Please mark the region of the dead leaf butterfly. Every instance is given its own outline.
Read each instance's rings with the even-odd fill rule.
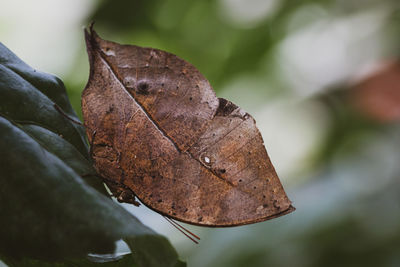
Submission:
[[[196,225],[218,227],[243,225],[267,220],[292,212],[294,209],[283,188],[265,149],[261,135],[252,116],[231,102],[222,98],[218,98],[209,83],[196,68],[189,63],[170,53],[156,49],[139,47],[134,45],[123,45],[101,39],[91,27],[85,34],[90,63],[90,77],[82,96],[82,110],[95,168],[119,201],[137,204],[136,198],[150,208],[168,218]]]

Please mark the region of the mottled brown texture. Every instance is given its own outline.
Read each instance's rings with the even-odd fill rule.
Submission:
[[[86,32],[86,38],[91,70],[89,80],[82,96],[82,107],[87,134],[92,147],[92,155],[96,169],[119,200],[135,204],[134,195],[150,208],[164,215],[177,220],[198,225],[211,226],[232,226],[252,223],[270,219],[286,214],[294,210],[286,195],[266,152],[261,135],[255,125],[255,120],[247,113],[229,101],[217,97],[208,82],[195,67],[174,55],[160,50],[129,45],[123,45],[100,39],[95,31]]]

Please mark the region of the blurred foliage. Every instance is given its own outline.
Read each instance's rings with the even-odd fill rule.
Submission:
[[[332,21],[372,10],[378,10],[390,7],[389,15],[385,20],[385,33],[393,39],[390,44],[395,44],[396,30],[400,24],[398,0],[377,1],[373,0],[354,1],[320,0],[295,1],[285,0],[270,0],[278,6],[271,12],[266,12],[264,18],[250,25],[235,20],[234,14],[228,14],[227,5],[242,1],[226,0],[188,1],[181,0],[149,1],[140,0],[130,1],[126,0],[100,1],[92,14],[87,18],[86,25],[94,21],[97,29],[104,38],[118,42],[154,47],[171,52],[189,61],[201,71],[213,86],[217,93],[224,89],[230,88],[232,84],[245,76],[251,81],[240,85],[243,92],[252,96],[253,105],[261,105],[265,102],[281,96],[297,94],[282,70],[291,66],[281,66],[279,50],[284,40],[303,29],[318,23],[321,18]],[[76,66],[66,80],[74,108],[80,113],[80,94],[85,82],[76,82],[87,79],[88,67],[82,40],[82,53],[78,54]],[[252,0],[246,4],[243,0],[242,5],[250,5],[257,9],[258,1]],[[390,48],[390,53],[394,53],[398,46]],[[293,76],[301,75],[293,72]]]

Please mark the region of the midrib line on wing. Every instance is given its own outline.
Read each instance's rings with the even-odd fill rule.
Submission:
[[[110,72],[118,82],[127,94],[138,106],[140,110],[144,113],[146,117],[160,133],[172,143],[177,151],[180,153],[182,152],[178,146],[175,142],[160,126],[157,122],[147,111],[142,105],[142,104],[138,102],[127,89],[118,76],[111,65],[107,60],[102,54],[103,53],[99,52],[100,56],[100,57],[106,66],[110,71]]]
[[[171,142],[177,151],[181,154],[182,152],[181,150],[176,143],[162,128],[157,122],[147,111],[134,97],[127,89],[120,79],[116,73],[117,73],[112,66],[104,56],[102,52],[103,51],[97,51],[95,52],[99,53],[101,59],[106,66],[110,71],[110,72],[113,76],[118,82],[130,98],[137,104],[139,108],[158,131],[167,139]],[[196,158],[188,151],[185,152],[190,156],[190,158],[195,160],[199,162],[202,167],[204,168],[214,176],[220,180],[233,187],[234,185],[229,181],[221,177],[216,173],[212,170],[204,165],[200,160]]]

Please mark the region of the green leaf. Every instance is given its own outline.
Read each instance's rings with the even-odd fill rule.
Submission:
[[[99,258],[91,256],[87,258],[76,260],[67,260],[63,262],[47,262],[38,260],[30,259],[24,258],[26,259],[19,260],[7,259],[6,263],[11,267],[15,266],[16,267],[69,267],[73,266],[78,267],[82,266],[83,267],[97,267],[95,266],[104,267],[134,267],[139,266],[135,262],[131,254],[126,254],[119,256],[111,256],[110,258],[104,257]]]
[[[0,44],[0,218],[0,254],[7,264],[14,266],[135,266],[175,266],[182,265],[175,250],[166,239],[145,226],[128,212],[108,197],[102,182],[91,165],[84,130],[69,102],[62,82],[54,76],[36,71],[17,58],[10,50]],[[125,256],[108,259],[116,262],[109,263],[88,261],[85,257],[90,253],[113,253],[115,249],[115,240],[126,239],[134,253]],[[42,260],[64,261],[61,263],[46,263]]]
[[[53,258],[84,256],[87,252],[106,253],[112,253],[114,249],[114,242],[122,237],[137,234],[128,223],[137,223],[136,220],[111,200],[107,198],[85,184],[74,171],[59,158],[45,149],[29,135],[3,117],[0,118],[0,171],[2,179],[0,181],[0,212],[1,218],[0,241],[0,251],[8,255]],[[143,225],[143,231],[147,230]]]
[[[6,259],[5,262],[11,267],[63,267],[69,267],[73,266],[78,267],[122,267],[151,266],[155,265],[148,265],[138,264],[132,256],[132,254],[125,254],[117,256],[113,255],[90,255],[86,258],[74,260],[66,260],[62,262],[47,262],[39,260],[31,259],[26,258],[18,260],[10,259]],[[175,265],[168,265],[168,263],[164,261],[155,262],[157,265],[154,266],[167,266],[182,267],[186,267],[186,263],[179,261],[175,262]]]
[[[161,262],[163,264],[160,266],[168,266],[183,267],[187,265],[182,262],[177,260],[178,255],[174,249],[170,245],[168,241],[165,237],[158,235],[142,235],[125,240],[133,252],[136,261],[140,266],[159,267]]]
[[[32,124],[23,124],[19,127],[37,141],[43,147],[50,152],[54,154],[58,157],[66,164],[70,167],[90,185],[105,195],[109,195],[100,179],[97,175],[92,165],[74,146],[58,135],[46,129],[36,125]]]
[[[4,45],[0,44],[0,113],[15,122],[24,123],[32,123],[40,126],[60,135],[77,148],[80,153],[88,158],[87,146],[85,140],[84,130],[83,126],[75,123],[59,112],[58,109],[62,109],[67,116],[74,120],[79,121],[68,100],[63,83],[57,78],[51,75],[37,71],[27,65],[18,58],[9,50]]]

